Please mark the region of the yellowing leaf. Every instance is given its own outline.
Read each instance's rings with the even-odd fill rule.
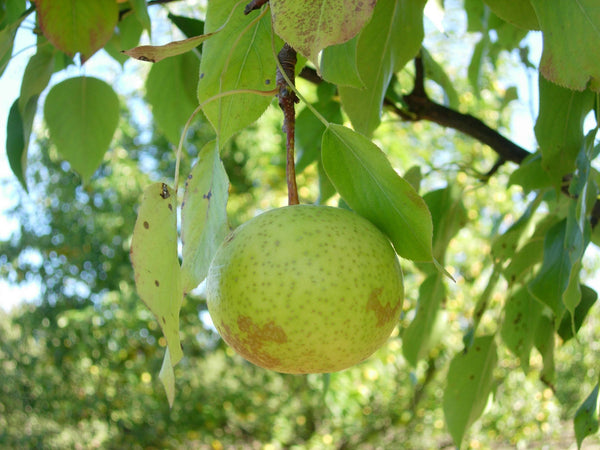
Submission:
[[[163,45],[156,46],[148,45],[144,45],[123,51],[123,53],[138,60],[152,62],[157,62],[169,57],[179,55],[187,52],[195,48],[216,33],[210,33],[208,34],[194,37],[178,41],[174,41]]]
[[[130,254],[135,276],[136,289],[140,297],[154,315],[162,329],[168,344],[170,362],[173,366],[181,359],[182,353],[179,335],[179,312],[183,296],[180,269],[177,252],[176,200],[172,189],[163,183],[154,183],[145,189],[135,226],[132,239]]]
[[[371,17],[376,1],[372,0],[318,0],[308,1],[286,0],[271,0],[270,4],[274,30],[279,36],[318,67],[318,55],[321,50],[328,46],[345,42],[357,35]]]

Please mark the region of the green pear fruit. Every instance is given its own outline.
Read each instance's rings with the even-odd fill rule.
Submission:
[[[402,272],[396,255],[389,241],[371,222],[352,212],[338,208],[308,205],[294,205],[268,211],[241,225],[228,236],[218,250],[210,266],[207,278],[207,304],[213,323],[224,340],[243,357],[256,365],[283,373],[325,373],[343,370],[364,360],[385,343],[398,321],[404,295]]]

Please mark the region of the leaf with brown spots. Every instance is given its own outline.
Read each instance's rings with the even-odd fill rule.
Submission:
[[[146,188],[139,211],[132,239],[130,254],[134,272],[137,291],[142,300],[158,320],[167,341],[168,349],[161,373],[161,379],[165,387],[170,405],[174,397],[174,386],[165,376],[172,373],[172,366],[176,365],[183,355],[179,336],[179,312],[183,296],[182,291],[181,273],[177,253],[177,231],[175,198],[170,187],[163,183],[154,183]]]
[[[494,383],[493,372],[498,362],[497,347],[493,336],[489,335],[475,338],[472,345],[467,350],[456,355],[451,362],[447,376],[447,384],[444,394],[443,406],[446,424],[457,448],[461,448],[461,443],[466,432],[472,423],[476,421],[483,412],[486,405]]]
[[[229,182],[224,168],[219,156],[219,152],[215,142],[211,141],[203,147],[189,177],[186,181],[184,199],[182,205],[182,235],[183,251],[182,274],[183,290],[185,294],[195,288],[206,276],[211,261],[217,249],[228,233],[226,207],[227,203]]]
[[[346,42],[359,33],[371,17],[376,1],[372,0],[330,0],[308,1],[286,0],[271,0],[270,3],[274,30],[284,41],[288,43],[297,51],[309,59],[318,68],[318,55],[320,51],[329,46]]]

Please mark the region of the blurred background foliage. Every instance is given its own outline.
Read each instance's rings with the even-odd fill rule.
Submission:
[[[226,347],[210,325],[201,288],[186,299],[181,314],[181,333],[185,357],[175,369],[177,392],[174,406],[170,410],[158,377],[166,343],[153,317],[136,295],[129,255],[129,244],[142,191],[151,181],[171,179],[174,169],[173,147],[152,123],[136,118],[135,107],[123,108],[118,134],[99,171],[85,187],[48,144],[42,127],[29,159],[30,191],[27,195],[15,186],[16,206],[9,214],[20,226],[7,240],[0,242],[0,275],[12,284],[38,285],[40,298],[0,313],[0,442],[2,448],[320,448],[452,448],[452,441],[446,430],[441,405],[448,362],[460,348],[476,302],[491,272],[490,239],[517,219],[525,207],[525,195],[518,186],[507,187],[511,167],[503,167],[485,183],[481,177],[494,163],[496,156],[477,141],[428,123],[405,124],[387,115],[375,138],[399,172],[405,173],[416,164],[421,167],[421,194],[450,185],[460,191],[468,222],[450,244],[445,265],[457,281],[449,285],[439,340],[426,359],[413,368],[402,355],[402,332],[412,320],[423,275],[406,262],[406,297],[402,321],[385,347],[363,364],[328,377],[318,375],[298,376],[278,374],[250,365]],[[503,348],[495,377],[500,382],[485,413],[468,433],[466,444],[471,448],[573,448],[572,410],[563,405],[579,405],[590,392],[599,374],[600,340],[600,314],[594,306],[577,338],[556,346],[556,384],[551,387],[539,380],[544,366],[540,353],[533,351],[528,374],[521,370],[519,360]],[[263,210],[285,205],[285,153],[281,131],[281,115],[275,102],[259,122],[236,136],[221,155],[231,183],[228,210],[232,228]],[[444,64],[459,96],[460,111],[471,113],[508,134],[514,110],[509,82],[524,52],[500,53],[494,66],[484,64],[478,92],[468,81],[467,64],[477,33],[468,33],[460,4],[454,12],[447,1],[450,40],[441,33],[430,33],[429,51]],[[317,202],[320,197],[318,164],[307,163],[298,177],[302,202]],[[209,125],[199,120],[190,131],[182,173],[188,172],[198,150],[212,137]],[[495,331],[500,321],[505,286],[498,284],[480,327]],[[317,89],[301,80],[298,85],[310,101],[318,102]],[[123,94],[123,104],[132,105],[144,94],[131,89]],[[585,271],[597,274],[599,260],[593,257],[585,260]],[[400,85],[410,87],[410,67],[399,75]],[[430,94],[442,101],[443,91],[429,83]],[[591,436],[583,445],[600,445],[597,436]],[[583,355],[578,340],[589,344]],[[194,14],[183,6],[175,13]],[[311,149],[299,147],[299,157]]]

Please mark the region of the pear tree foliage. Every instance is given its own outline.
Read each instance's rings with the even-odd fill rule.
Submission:
[[[355,210],[386,233],[400,258],[422,279],[411,324],[400,331],[404,356],[413,366],[431,361],[431,352],[443,338],[450,319],[444,310],[457,274],[445,270],[446,249],[470,220],[453,172],[445,173],[445,186],[432,186],[422,160],[411,167],[395,168],[377,133],[391,120],[414,124],[432,122],[470,137],[496,156],[495,164],[479,176],[480,187],[503,171],[508,174],[508,185],[522,190],[522,212],[494,230],[482,258],[487,269],[481,280],[481,296],[474,300],[462,342],[449,363],[443,405],[447,431],[459,448],[473,423],[479,420],[500,382],[494,375],[501,351],[508,350],[523,371],[531,371],[530,359],[536,351],[543,356],[542,381],[553,390],[556,377],[552,349],[577,337],[597,299],[597,292],[585,283],[582,260],[591,247],[600,243],[600,175],[594,162],[600,151],[597,134],[600,114],[600,60],[594,53],[600,46],[600,10],[596,0],[463,0],[468,32],[476,33],[466,74],[470,86],[459,86],[434,49],[424,45],[432,8],[443,15],[444,3],[436,0],[321,0],[301,2],[290,0],[208,0],[193,18],[168,13],[167,17],[184,38],[151,46],[157,8],[168,8],[170,1],[104,0],[91,2],[10,0],[0,2],[0,77],[15,53],[15,34],[27,21],[35,23],[36,49],[24,69],[19,95],[8,112],[6,154],[14,176],[28,190],[27,163],[35,117],[42,115],[53,147],[86,184],[96,174],[117,132],[122,102],[108,81],[84,75],[86,64],[102,49],[119,63],[146,66],[145,96],[159,130],[175,147],[176,174],[163,174],[165,180],[148,186],[141,203],[130,251],[139,295],[155,316],[169,343],[160,375],[172,404],[177,390],[173,369],[183,355],[177,334],[179,311],[187,293],[203,281],[217,245],[227,233],[228,175],[219,157],[231,138],[256,122],[279,98],[289,161],[294,162],[294,136],[298,147],[297,173],[316,165],[319,179],[319,203],[335,202]],[[478,98],[485,74],[499,70],[501,56],[518,55],[523,66],[539,74],[535,148],[526,149],[513,142],[487,120],[486,110],[470,114],[461,106],[461,89],[470,89]],[[214,139],[205,143],[190,173],[179,174],[179,162],[185,152],[187,126],[194,120],[206,120],[214,129]],[[598,429],[597,380],[585,380],[595,388],[573,416],[578,446]],[[481,325],[496,292],[501,291],[502,308],[495,327]],[[540,31],[544,44],[539,64],[528,57],[527,38]],[[303,86],[314,86],[319,98],[311,103],[303,97]],[[520,95],[514,85],[504,91],[504,106]],[[296,190],[294,176],[288,176],[288,189]],[[433,85],[441,95],[429,95]],[[590,343],[580,342],[583,353]]]

